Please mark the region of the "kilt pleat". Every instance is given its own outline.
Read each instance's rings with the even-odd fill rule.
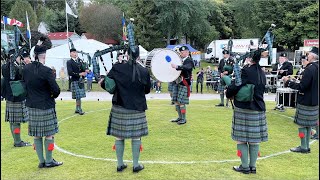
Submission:
[[[57,133],[58,131],[58,123],[55,108],[45,109],[45,110],[34,108],[32,108],[28,107],[29,114],[30,118],[28,124],[28,134],[31,136],[36,136],[41,137],[53,135]]]
[[[72,81],[71,83],[72,99],[80,99],[86,97],[85,88],[80,88],[79,85],[79,81]]]
[[[235,107],[234,108],[234,112],[233,116],[232,129],[231,135],[233,140],[237,141],[254,143],[258,143],[263,142],[268,140],[267,124],[266,119],[265,111],[254,111],[247,109],[243,109]]]
[[[28,121],[29,120],[29,116],[27,107],[25,105],[26,100],[19,102],[6,101],[6,109],[5,118],[5,122],[16,123],[24,123]]]
[[[189,104],[188,90],[186,86],[179,84],[173,84],[172,99],[173,102],[177,102],[181,104]]]
[[[110,113],[107,131],[106,135],[111,135],[116,137],[125,139],[128,138],[140,138],[140,137],[148,135],[148,128],[147,124],[146,115],[144,111],[139,111],[126,109],[120,106],[114,105],[113,106]]]
[[[318,116],[319,112],[319,106],[308,106],[302,105],[298,103],[297,104],[295,116],[294,123],[295,123],[301,126],[308,126],[306,127],[318,126],[318,122],[319,120]]]
[[[225,88],[225,85],[222,79],[223,78],[220,78],[217,90],[219,93],[224,92]]]
[[[171,92],[173,91],[173,82],[169,82],[168,85],[168,91]]]

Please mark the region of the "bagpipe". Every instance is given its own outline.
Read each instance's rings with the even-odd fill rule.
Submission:
[[[82,54],[82,58],[84,54],[85,55],[87,56],[87,61],[85,61],[85,60],[78,57],[79,64],[80,66],[80,70],[81,72],[85,72],[88,68],[89,70],[91,57],[90,54],[82,51],[78,51],[78,50],[75,52]],[[69,48],[72,48],[70,49],[74,48],[75,50],[75,47],[71,39],[69,37],[68,40],[70,44]]]
[[[235,57],[235,62],[233,66],[234,76],[234,80],[235,86],[239,87],[240,86],[242,85],[241,72],[242,67],[239,64],[241,61],[243,66],[246,59],[247,58],[252,58],[255,54],[260,53],[267,51],[269,56],[268,60],[272,59],[272,50],[273,42],[275,37],[272,32],[273,28],[277,27],[276,26],[275,24],[271,24],[270,28],[269,28],[264,36],[260,42],[258,46],[258,49],[249,49],[249,52],[248,52],[243,55],[236,54]],[[254,85],[252,84],[247,84],[243,86],[242,86],[235,97],[237,99],[236,100],[245,102],[254,100],[253,99],[253,93]],[[267,47],[263,49],[262,45],[265,41],[267,43]],[[260,73],[257,73],[258,77],[261,77]],[[228,86],[233,82],[229,81],[228,80],[229,84]],[[260,82],[259,80],[258,85]],[[263,55],[266,56],[266,54]],[[249,46],[250,47],[251,43]]]
[[[105,71],[108,72],[107,68],[104,63],[104,61],[102,57],[102,55],[109,53],[110,53],[111,59],[113,59],[113,55],[112,52],[117,51],[123,51],[123,54],[128,54],[128,63],[132,65],[133,67],[133,72],[132,81],[134,81],[136,77],[136,73],[140,83],[141,81],[140,72],[137,67],[136,69],[136,64],[140,64],[142,66],[144,65],[138,60],[139,56],[139,50],[138,45],[137,47],[135,43],[134,28],[134,23],[133,25],[134,19],[130,17],[130,21],[127,26],[127,40],[128,41],[124,40],[123,45],[115,45],[103,50],[99,50],[95,52],[93,56],[90,60],[90,64],[92,64],[93,68],[93,73],[96,80],[98,81],[101,79],[100,70],[99,60],[97,59],[100,59]],[[112,64],[113,66],[113,61]],[[147,82],[142,82],[145,83]]]

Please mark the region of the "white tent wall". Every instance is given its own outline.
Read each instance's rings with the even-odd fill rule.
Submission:
[[[59,78],[59,72],[61,68],[61,67],[65,67],[65,71],[67,72],[66,63],[70,58],[69,44],[63,44],[65,45],[58,46],[47,50],[46,57],[46,61],[45,65],[49,67],[53,67],[56,69],[57,73],[57,78]],[[73,41],[74,46],[77,50],[78,51],[82,51],[90,54],[92,58],[94,54],[97,50],[103,50],[110,47],[109,45],[100,42],[95,40],[89,39],[81,39],[79,40]],[[112,65],[110,53],[106,54],[102,56],[104,63],[108,71],[111,69]],[[100,75],[106,75],[106,73],[102,63],[99,58],[98,58],[100,69]],[[88,56],[84,55],[82,57],[81,53],[78,53],[79,58],[84,59],[86,62]],[[115,63],[116,59],[116,56],[117,52],[113,51],[113,60]],[[92,71],[92,64],[90,68]]]

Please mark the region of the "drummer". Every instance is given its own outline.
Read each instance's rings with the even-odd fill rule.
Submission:
[[[280,79],[285,76],[292,75],[293,73],[293,65],[289,62],[288,61],[287,54],[285,53],[281,53],[279,57],[279,62],[275,64],[275,65],[272,70],[272,74],[276,74],[278,78],[279,79]]]
[[[178,113],[178,118],[173,120],[171,120],[171,122],[175,122],[179,125],[185,124],[187,122],[186,119],[186,104],[189,104],[189,102],[191,79],[192,71],[194,67],[194,64],[192,60],[189,56],[189,50],[187,46],[183,46],[179,48],[180,55],[182,59],[183,63],[181,66],[179,66],[175,64],[171,64],[171,67],[177,69],[175,70],[181,71],[181,74],[173,85],[172,100],[175,104],[176,110]]]
[[[304,71],[304,73],[300,82],[295,82],[291,80],[286,75],[283,79],[286,85],[291,88],[299,91],[297,99],[297,105],[295,118],[294,122],[300,127],[298,127],[300,142],[301,142],[300,146],[290,149],[290,151],[300,153],[311,153],[309,143],[311,131],[311,127],[315,126],[319,126],[319,117],[318,119],[319,109],[318,101],[319,87],[318,77],[319,69],[319,54],[318,56],[319,51],[317,47],[313,47],[309,53],[307,57],[308,63]]]

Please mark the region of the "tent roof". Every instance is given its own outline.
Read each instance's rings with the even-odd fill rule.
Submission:
[[[177,45],[169,45],[165,48],[174,49],[178,48],[182,46],[187,46],[188,47],[190,52],[197,52],[199,51],[195,49],[189,44],[181,44]]]

